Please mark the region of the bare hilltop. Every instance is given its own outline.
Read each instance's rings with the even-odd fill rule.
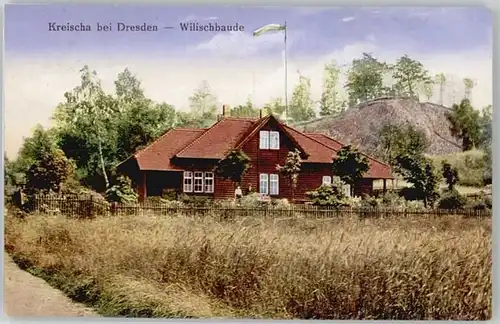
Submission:
[[[297,128],[307,132],[318,132],[326,134],[341,141],[346,144],[352,144],[369,153],[376,153],[379,142],[378,133],[385,124],[402,125],[412,125],[425,133],[430,143],[429,147],[426,153],[432,155],[442,155],[461,151],[459,143],[451,134],[449,128],[449,123],[445,116],[445,112],[451,109],[441,105],[425,102],[419,102],[413,99],[405,98],[384,97],[369,101],[347,110],[341,115],[334,117],[329,116],[296,125]]]

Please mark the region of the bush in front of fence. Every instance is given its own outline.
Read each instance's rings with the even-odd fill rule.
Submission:
[[[274,199],[270,201],[261,201],[258,195],[245,196],[240,200],[233,200],[213,201],[209,204],[205,203],[200,205],[187,203],[179,201],[154,200],[150,199],[142,203],[109,203],[102,199],[97,199],[87,196],[32,196],[25,206],[27,211],[51,214],[60,213],[71,217],[86,218],[98,215],[157,215],[172,216],[180,213],[191,216],[202,217],[212,216],[227,219],[252,216],[257,217],[308,217],[317,218],[351,216],[364,218],[369,217],[404,217],[420,215],[437,215],[456,214],[473,217],[487,217],[491,215],[491,209],[482,202],[477,202],[473,205],[467,206],[460,209],[440,208],[436,209],[424,208],[422,202],[416,201],[402,201],[396,196],[384,196],[377,198],[355,198],[345,199],[346,206],[312,205],[308,204],[296,205],[291,204],[285,199]]]
[[[467,202],[467,198],[463,196],[456,190],[451,189],[453,190],[446,190],[438,202],[438,208],[445,209],[452,209],[450,210],[458,209],[462,209],[466,206]]]

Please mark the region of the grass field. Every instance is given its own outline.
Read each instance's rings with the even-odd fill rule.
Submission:
[[[243,317],[285,319],[430,319],[485,320],[491,318],[491,243],[491,220],[463,219],[458,217],[391,219],[345,219],[327,220],[246,218],[235,222],[219,222],[210,218],[198,219],[183,217],[134,217],[98,218],[91,220],[73,220],[58,216],[35,215],[20,219],[6,214],[5,221],[5,248],[20,265],[42,277],[77,300],[92,304],[101,314],[113,316],[224,318]]]

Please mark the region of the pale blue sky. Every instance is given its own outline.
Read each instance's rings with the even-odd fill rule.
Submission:
[[[238,23],[245,26],[247,34],[264,24],[287,22],[290,36],[290,55],[299,56],[304,54],[315,55],[324,54],[369,37],[377,39],[377,45],[390,49],[400,49],[402,45],[409,51],[427,51],[438,52],[476,48],[489,48],[491,44],[491,12],[484,7],[457,8],[424,7],[376,8],[349,7],[339,8],[277,8],[247,7],[189,7],[122,5],[7,5],[5,17],[6,52],[66,53],[83,52],[114,54],[136,52],[143,54],[180,55],[196,55],[201,53],[189,50],[197,45],[205,43],[215,36],[217,32],[182,32],[179,28],[180,21],[209,21],[224,24]],[[158,32],[82,32],[48,32],[48,21],[60,23],[83,23],[95,26],[97,22],[104,24],[122,22],[129,24],[149,23],[160,26]],[[277,52],[273,47],[266,47],[260,54]],[[176,29],[163,29],[164,26],[174,26]]]

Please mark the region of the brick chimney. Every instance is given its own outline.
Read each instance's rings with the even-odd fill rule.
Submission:
[[[229,108],[228,109],[227,105],[224,104],[222,108],[222,118],[227,117],[229,114],[229,110],[228,112]]]
[[[259,109],[259,118],[262,119],[262,109]]]

